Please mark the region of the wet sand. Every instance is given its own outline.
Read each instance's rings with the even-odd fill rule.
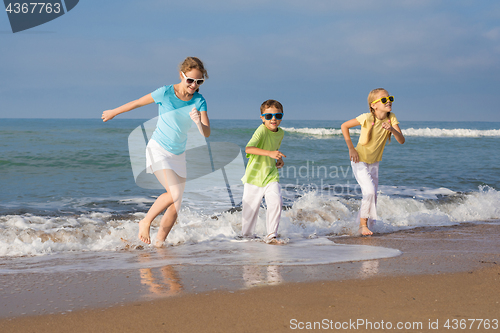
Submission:
[[[390,331],[421,332],[460,331],[460,327],[466,327],[465,331],[500,331],[500,225],[496,223],[481,224],[463,224],[455,227],[421,228],[389,234],[355,238],[334,238],[335,243],[383,246],[401,250],[404,254],[394,258],[313,266],[259,267],[180,267],[141,271],[140,279],[134,279],[131,273],[102,272],[86,279],[76,276],[64,285],[85,300],[85,293],[99,295],[112,288],[113,303],[101,306],[89,301],[90,307],[58,315],[57,311],[64,311],[63,300],[52,299],[52,303],[59,303],[53,314],[18,316],[15,311],[0,321],[0,332],[125,332],[149,330],[155,332],[276,332],[309,329],[340,331]],[[31,300],[29,292],[21,296],[7,293],[8,286],[3,286],[2,308],[13,308],[27,302],[40,302],[44,306],[43,299]],[[37,285],[35,276],[25,276],[24,286]],[[63,293],[55,287],[45,290],[45,295]],[[147,290],[149,297],[145,297],[136,289]]]

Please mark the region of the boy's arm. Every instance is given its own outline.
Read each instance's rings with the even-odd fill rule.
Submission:
[[[286,157],[287,156],[277,150],[276,151],[272,151],[266,150],[252,146],[247,146],[245,149],[245,153],[249,154],[266,156],[270,157],[274,159],[280,159],[284,157]]]
[[[284,162],[282,158],[279,158],[276,163],[276,167],[279,169],[283,167],[284,166]]]

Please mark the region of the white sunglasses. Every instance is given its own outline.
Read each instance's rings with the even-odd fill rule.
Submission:
[[[200,85],[204,83],[204,79],[196,79],[187,77],[183,72],[181,72],[183,76],[186,80],[187,83],[190,84],[197,83],[195,84]]]

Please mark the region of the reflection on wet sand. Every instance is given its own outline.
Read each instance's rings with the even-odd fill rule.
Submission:
[[[360,268],[359,275],[360,278],[368,278],[378,274],[379,270],[379,261],[377,260],[372,260],[368,261],[363,261]]]
[[[183,287],[177,272],[172,265],[168,265],[158,268],[140,268],[139,271],[141,282],[141,284],[146,285],[150,293],[148,297],[167,297],[181,294],[183,290]],[[145,253],[139,256],[139,261],[144,262],[151,261],[151,254]],[[167,251],[167,249],[161,249],[164,253],[165,259],[171,256]]]
[[[263,266],[261,265],[244,265],[242,275],[245,287],[249,288],[261,285],[276,285],[281,283],[284,281],[282,276],[280,272],[280,266],[274,265]],[[277,258],[278,248],[274,245],[269,245],[265,247],[266,258]],[[251,246],[246,246],[246,253],[253,257],[258,257],[261,253],[257,253],[256,249]]]
[[[280,267],[273,265],[268,266],[246,265],[243,268],[243,278],[246,288],[265,285],[277,285],[283,282],[283,279],[280,273]]]

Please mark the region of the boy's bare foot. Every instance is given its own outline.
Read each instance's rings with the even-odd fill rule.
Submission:
[[[374,232],[370,231],[366,225],[361,225],[359,228],[359,232],[360,234],[366,236],[374,234],[372,233]]]
[[[150,224],[143,220],[142,219],[139,223],[139,231],[138,236],[141,241],[147,244],[151,244],[150,235]]]
[[[286,241],[281,239],[277,239],[276,237],[268,238],[266,236],[265,240],[266,244],[279,245],[283,245],[287,243]]]

